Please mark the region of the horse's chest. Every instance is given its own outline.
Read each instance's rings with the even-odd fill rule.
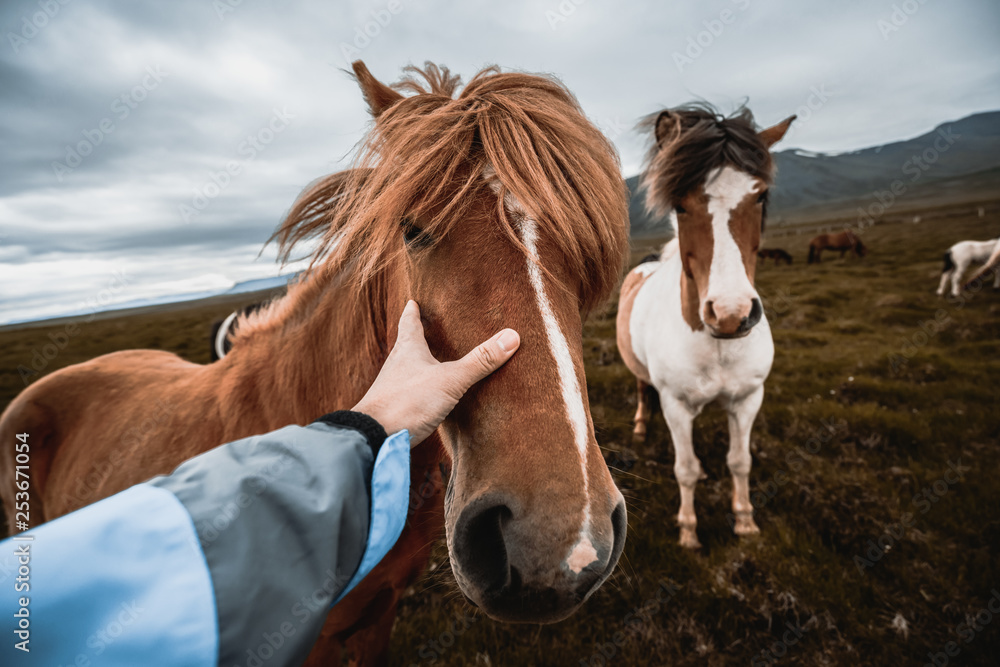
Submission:
[[[661,392],[665,390],[693,405],[703,405],[718,399],[737,399],[750,393],[762,384],[769,372],[773,358],[773,351],[768,334],[763,330],[739,341],[719,341],[708,336],[693,337],[685,348],[661,356],[661,363],[657,365],[654,381]]]

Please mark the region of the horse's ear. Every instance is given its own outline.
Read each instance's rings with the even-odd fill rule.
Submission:
[[[388,108],[397,102],[403,99],[403,95],[375,79],[363,62],[359,60],[352,63],[352,68],[373,117],[377,118]]]
[[[661,146],[665,138],[674,131],[680,121],[677,115],[668,110],[663,110],[657,117],[654,128],[654,132],[657,145]]]
[[[761,131],[758,135],[765,145],[769,148],[783,138],[790,126],[792,122],[796,119],[797,115],[792,115],[779,123],[771,127]]]

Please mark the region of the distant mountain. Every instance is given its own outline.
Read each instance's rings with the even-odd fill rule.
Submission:
[[[889,190],[897,180],[907,190],[899,197],[905,199],[906,193],[929,182],[945,179],[951,180],[1000,167],[1000,110],[972,115],[960,120],[944,123],[930,132],[915,138],[842,154],[824,154],[795,149],[775,152],[778,175],[771,199],[770,215],[788,217],[803,209],[817,210],[820,205],[854,200],[876,202],[876,192]],[[651,218],[644,210],[644,198],[638,189],[638,176],[626,179],[632,196],[629,210],[633,236],[637,238],[665,234],[669,229],[668,221]]]
[[[295,273],[257,279],[249,280],[237,283],[231,288],[225,291],[224,294],[235,294],[281,288],[285,286],[300,274],[296,271]]]
[[[41,319],[16,319],[1,323],[0,328],[32,322],[60,321],[69,318],[74,318],[109,312],[130,310],[225,296],[283,288],[295,279],[300,272],[239,282],[227,289],[217,289],[177,294],[167,294],[151,297],[141,297],[109,306],[99,311],[88,308],[71,309],[56,315],[49,315]]]
[[[626,179],[626,184],[631,195],[629,203],[630,235],[634,238],[640,238],[663,235],[672,228],[668,219],[654,216],[647,212],[645,206],[645,193],[640,190],[640,176],[636,175]]]

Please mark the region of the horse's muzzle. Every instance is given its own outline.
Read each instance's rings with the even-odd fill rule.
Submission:
[[[616,565],[624,547],[627,520],[624,503],[620,501],[610,516],[613,536],[609,543],[595,545],[598,559],[575,574],[560,564],[561,557],[551,560],[550,566],[542,567],[543,558],[539,558],[539,548],[545,552],[545,535],[536,533],[532,544],[525,543],[513,524],[519,520],[505,503],[496,503],[500,498],[483,498],[466,508],[457,522],[453,544],[452,564],[459,586],[470,601],[496,620],[519,623],[553,623],[568,617],[607,579]]]
[[[762,304],[758,298],[753,298],[750,312],[746,317],[742,318],[738,327],[733,333],[727,334],[718,333],[713,331],[711,334],[714,338],[721,339],[730,339],[741,338],[749,334],[752,329],[760,322],[763,314]]]

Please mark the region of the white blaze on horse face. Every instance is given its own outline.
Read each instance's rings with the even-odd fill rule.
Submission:
[[[527,265],[529,280],[535,293],[537,304],[541,313],[550,349],[555,360],[567,416],[580,457],[585,502],[583,522],[580,531],[580,537],[567,559],[567,565],[574,573],[578,573],[599,558],[589,536],[590,518],[587,461],[588,432],[586,411],[581,390],[567,340],[557,321],[544,288],[537,247],[537,222],[525,216],[520,224],[522,240],[528,252]]]
[[[710,173],[704,190],[708,196],[708,212],[712,216],[713,250],[707,292],[703,301],[713,301],[717,311],[728,308],[737,308],[740,303],[754,299],[758,296],[746,273],[742,252],[732,235],[729,225],[731,211],[749,194],[758,191],[758,183],[752,176],[727,166]]]

